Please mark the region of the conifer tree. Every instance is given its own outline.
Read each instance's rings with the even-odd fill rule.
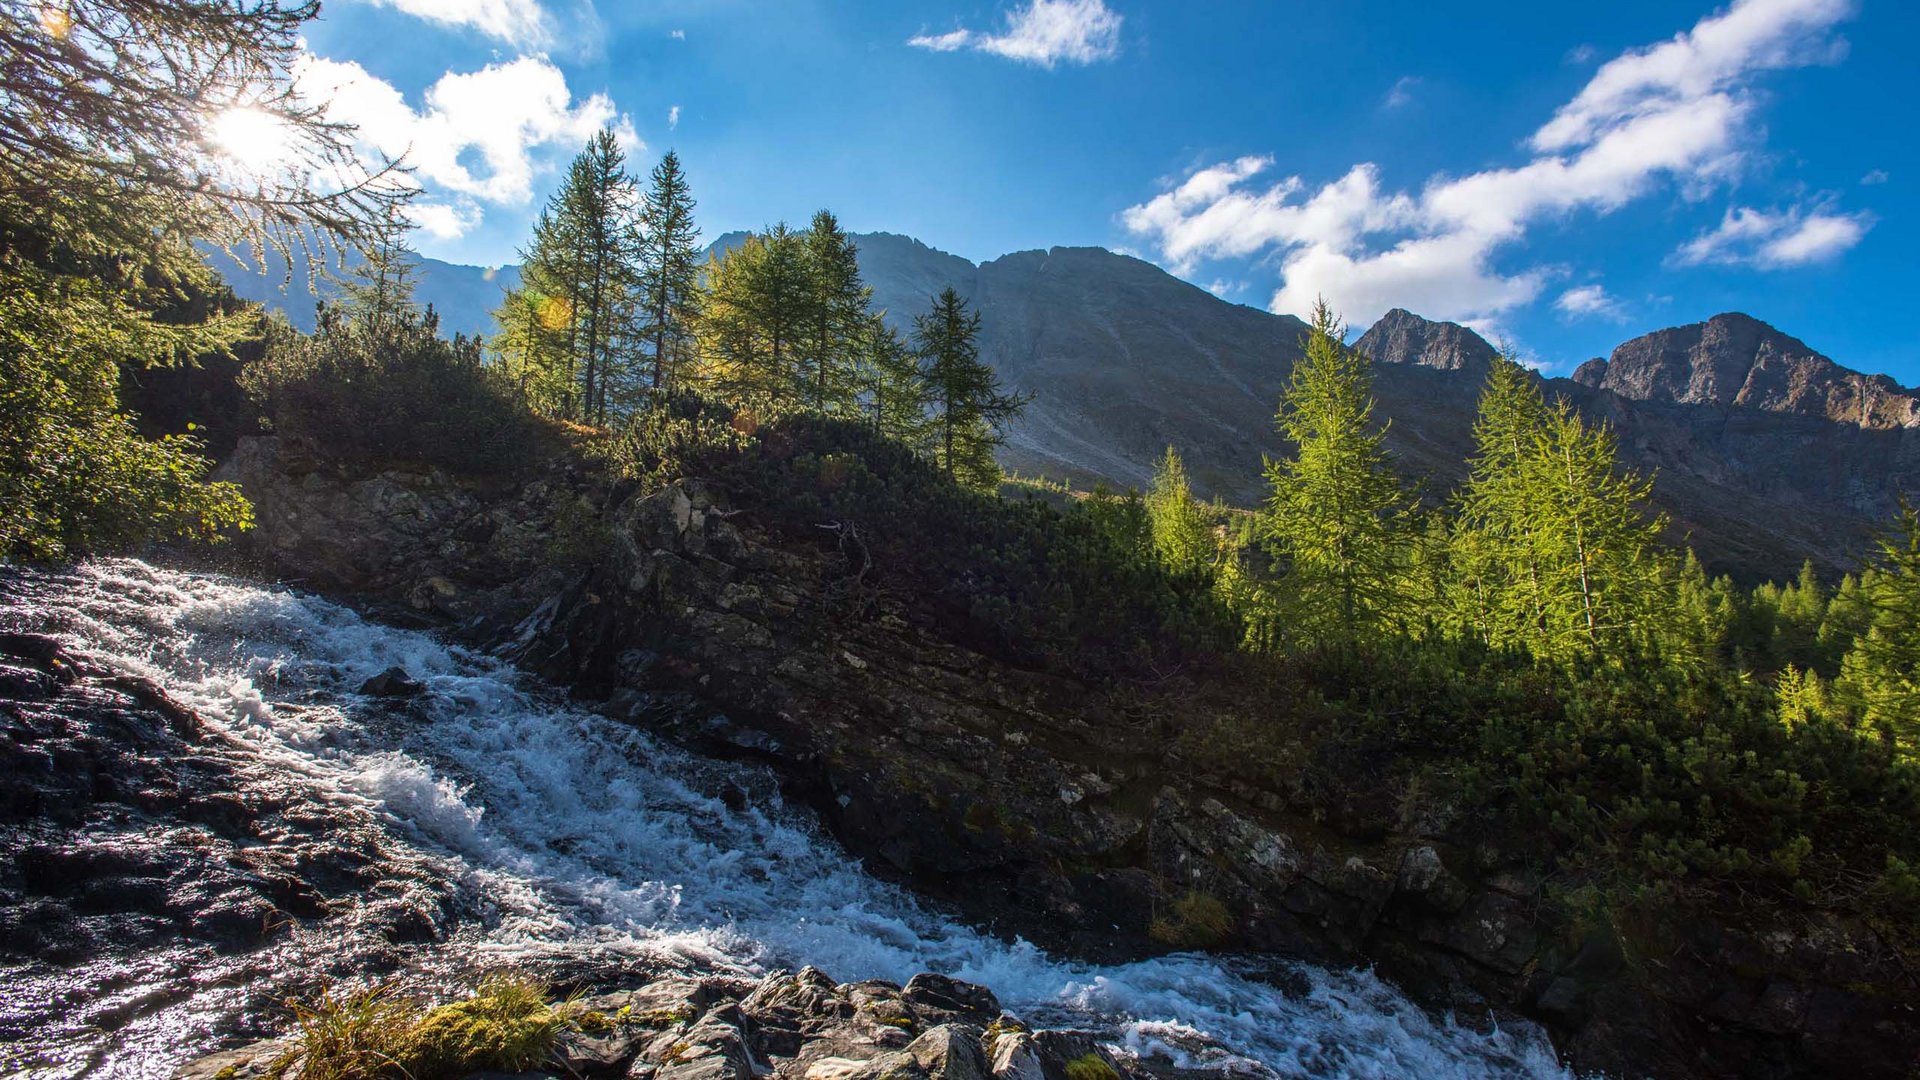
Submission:
[[[561,185],[538,220],[530,246],[522,252],[522,281],[497,314],[501,327],[515,330],[514,339],[496,341],[496,351],[532,369],[518,373],[522,381],[554,383],[552,409],[565,418],[596,424],[606,424],[612,404],[631,383],[642,330],[637,271],[637,193],[614,132],[602,128],[572,162]]]
[[[1304,634],[1349,644],[1378,629],[1402,626],[1408,614],[1402,579],[1406,555],[1409,503],[1383,444],[1385,429],[1374,424],[1370,361],[1344,346],[1344,330],[1323,300],[1315,304],[1304,356],[1295,366],[1276,418],[1281,431],[1297,447],[1293,456],[1265,463],[1270,492],[1262,520],[1264,541],[1287,568],[1281,587],[1289,618]]]
[[[1894,525],[1879,541],[1879,568],[1865,594],[1871,611],[1870,623],[1843,661],[1841,679],[1843,696],[1867,724],[1888,734],[1909,755],[1920,754],[1920,510],[1904,503]]]
[[[920,357],[880,315],[868,315],[861,337],[854,378],[861,398],[861,411],[879,433],[925,453],[930,424],[928,409],[931,402],[930,390]]]
[[[221,354],[258,333],[256,312],[239,304],[199,303],[221,291],[196,244],[289,257],[361,238],[407,190],[390,170],[363,167],[352,128],[327,120],[324,102],[306,101],[292,86],[291,72],[305,54],[301,31],[319,5],[295,0],[259,0],[243,4],[65,0],[0,4],[0,56],[5,58],[4,90],[0,92],[0,507],[0,557],[62,557],[115,548],[161,534],[209,535],[251,519],[237,487],[204,481],[208,465],[191,435],[144,438],[118,395],[121,371]],[[278,161],[236,162],[208,136],[230,115],[275,130],[283,153]]]
[[[686,361],[698,312],[699,283],[698,229],[693,220],[694,201],[676,153],[670,149],[654,167],[640,211],[641,240],[638,254],[637,283],[642,300],[650,367],[649,386],[656,391],[674,386],[676,371]]]
[[[1532,453],[1549,414],[1537,382],[1509,353],[1494,358],[1481,394],[1474,428],[1475,454],[1468,462],[1468,477],[1458,494],[1453,560],[1458,583],[1455,618],[1460,626],[1488,644],[1506,645],[1531,638],[1545,622],[1545,595],[1528,509],[1523,465]]]
[[[810,406],[818,411],[837,411],[854,403],[850,382],[872,292],[861,283],[856,247],[830,210],[817,211],[804,235],[808,284],[806,342],[808,375],[807,399]]]
[[[1539,573],[1544,619],[1524,643],[1541,659],[1570,660],[1580,656],[1618,657],[1630,649],[1679,642],[1671,599],[1672,558],[1659,539],[1665,519],[1649,517],[1643,507],[1651,493],[1652,481],[1618,468],[1615,437],[1606,426],[1588,427],[1564,399],[1550,408],[1546,423],[1521,466],[1521,488],[1527,495],[1520,514]]]
[[[1175,448],[1169,445],[1157,469],[1146,499],[1154,548],[1162,564],[1175,573],[1195,573],[1207,568],[1213,560],[1218,546],[1205,513],[1194,499],[1182,459]]]
[[[935,458],[950,478],[977,490],[993,491],[1002,477],[993,450],[1004,442],[1004,428],[1024,407],[1028,398],[1003,391],[996,372],[979,359],[977,342],[981,319],[950,286],[936,298],[930,311],[914,318],[914,342],[923,362],[933,406],[936,447]]]

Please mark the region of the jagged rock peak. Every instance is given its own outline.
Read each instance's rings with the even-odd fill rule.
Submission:
[[[1754,408],[1772,412],[1813,416],[1867,428],[1884,429],[1920,426],[1920,396],[1884,375],[1868,375],[1842,367],[1803,342],[1749,315],[1729,312],[1702,322],[1655,331],[1619,345],[1604,365],[1585,365],[1583,383],[1632,399],[1683,404]]]
[[[1484,372],[1498,351],[1475,331],[1456,323],[1429,320],[1401,308],[1395,308],[1384,315],[1355,344],[1355,348],[1378,363],[1411,364],[1452,371]]]

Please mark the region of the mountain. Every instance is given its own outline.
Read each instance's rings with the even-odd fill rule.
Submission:
[[[1378,363],[1410,364],[1447,371],[1460,371],[1477,378],[1483,377],[1498,352],[1476,332],[1455,323],[1429,321],[1404,309],[1394,308],[1364,333],[1354,344],[1355,349]]]
[[[1001,456],[1008,468],[1072,481],[1144,487],[1168,444],[1180,448],[1200,492],[1249,507],[1264,498],[1261,459],[1287,449],[1274,424],[1275,409],[1307,329],[1300,320],[1222,300],[1139,259],[1088,246],[1017,252],[978,265],[908,237],[877,232],[854,237],[874,305],[902,330],[948,285],[969,299],[983,318],[981,350],[1011,388],[1034,394]],[[1920,395],[1886,377],[1850,371],[1796,339],[1748,316],[1724,313],[1705,322],[1648,333],[1544,386],[1618,431],[1623,462],[1657,474],[1656,503],[1711,567],[1750,578],[1790,576],[1807,557],[1828,571],[1848,566],[1903,494],[1920,494]],[[1469,328],[1394,309],[1353,343],[1376,360],[1376,402],[1401,469],[1437,499],[1462,480],[1480,382],[1496,349]],[[448,331],[485,332],[501,290],[517,279],[517,269],[465,267],[422,258],[418,296],[436,306]],[[237,292],[312,318],[302,279],[281,293],[278,273],[231,276]],[[710,253],[738,245],[745,233],[717,237]]]
[[[1272,417],[1306,329],[1299,320],[1223,301],[1145,262],[1092,247],[1015,253],[977,266],[902,236],[858,236],[864,274],[890,315],[923,309],[930,294],[948,283],[971,299],[983,317],[982,351],[1011,386],[1036,395],[1002,455],[1008,467],[1072,480],[1144,486],[1167,444],[1180,447],[1201,491],[1251,506],[1264,496],[1260,459],[1286,450]],[[1656,503],[1673,520],[1675,539],[1692,543],[1710,566],[1745,578],[1790,576],[1805,558],[1830,571],[1848,566],[1903,494],[1920,493],[1920,396],[1887,378],[1850,371],[1787,335],[1745,315],[1730,315],[1633,339],[1571,378],[1544,379],[1547,393],[1565,396],[1588,416],[1614,425],[1625,464],[1657,474]],[[1395,309],[1354,342],[1377,361],[1375,397],[1401,468],[1436,498],[1462,480],[1480,382],[1496,350],[1473,330]]]

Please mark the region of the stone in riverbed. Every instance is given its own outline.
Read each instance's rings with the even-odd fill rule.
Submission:
[[[387,698],[407,698],[416,696],[425,691],[424,683],[414,679],[402,667],[394,666],[368,679],[361,685],[359,692],[364,695]]]

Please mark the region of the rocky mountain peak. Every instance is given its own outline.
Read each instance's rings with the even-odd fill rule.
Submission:
[[[1871,429],[1896,429],[1920,426],[1920,396],[1883,375],[1868,375],[1842,367],[1803,342],[1751,316],[1730,311],[1703,322],[1655,331],[1619,345],[1605,363],[1588,362],[1575,374],[1576,382],[1630,399],[1681,404],[1752,408],[1771,412],[1810,416]]]
[[[1379,320],[1354,344],[1357,350],[1381,364],[1410,364],[1450,371],[1463,371],[1477,375],[1483,374],[1498,351],[1476,332],[1457,323],[1429,320],[1401,308],[1394,308]]]

